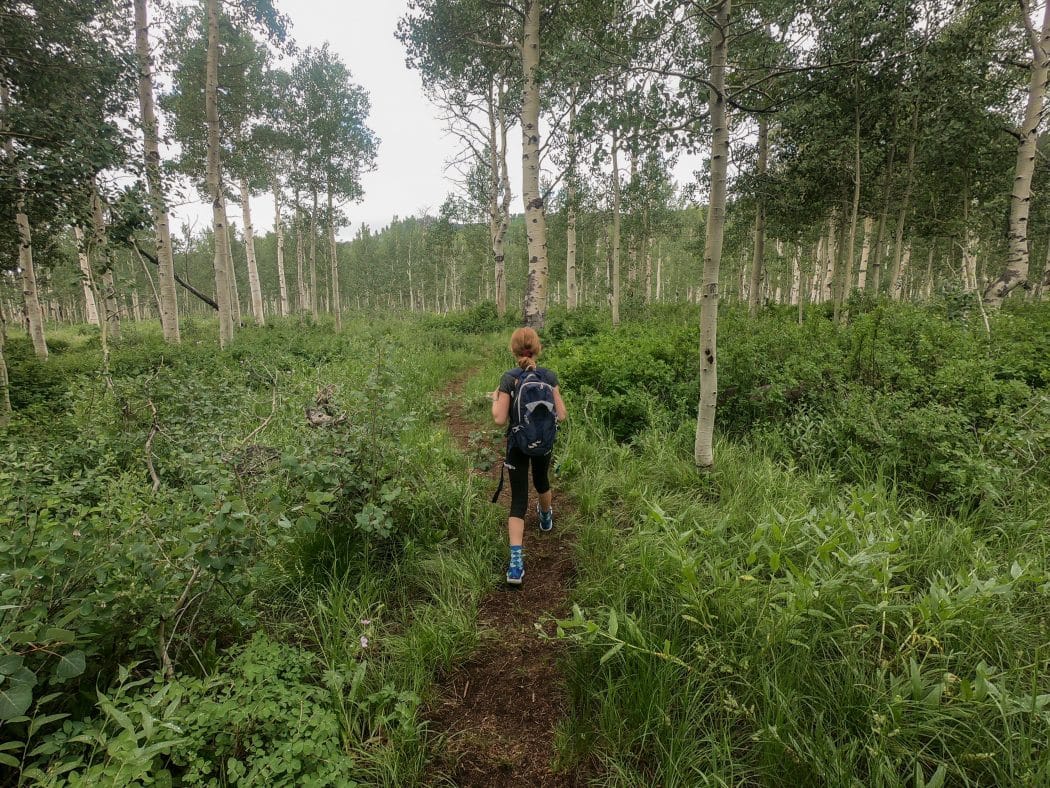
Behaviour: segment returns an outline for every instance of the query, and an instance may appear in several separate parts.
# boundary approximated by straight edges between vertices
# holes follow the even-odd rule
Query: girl
[[[516,447],[510,447],[505,465],[510,477],[512,500],[508,522],[510,557],[506,578],[507,584],[520,585],[524,574],[522,547],[525,515],[528,501],[528,472],[531,463],[534,485],[539,497],[537,509],[541,531],[550,532],[553,527],[552,495],[548,478],[550,456],[528,456]],[[536,361],[542,350],[538,334],[531,328],[525,327],[514,331],[509,347],[518,364],[518,369],[504,373],[497,389],[492,394],[492,415],[496,424],[502,426],[508,423],[511,404],[521,372],[535,370],[542,380],[553,387],[556,417],[559,423],[567,419],[567,412],[561,396],[556,372],[538,366]]]

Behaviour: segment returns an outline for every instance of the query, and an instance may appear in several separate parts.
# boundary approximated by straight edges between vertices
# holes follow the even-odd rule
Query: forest
[[[1050,172],[1043,133],[1050,76],[1050,1],[1005,0],[401,0],[382,5],[276,0],[0,0],[0,786],[1049,786],[1050,776]],[[549,459],[556,526],[547,533],[534,495],[525,518],[523,583],[508,586],[507,431],[493,421],[501,374],[524,358],[507,351],[512,331],[535,328],[568,410]],[[375,55],[385,46],[415,88],[407,95]],[[403,149],[410,104],[427,115]],[[348,45],[356,25],[377,49]],[[420,154],[438,175],[405,169]]]

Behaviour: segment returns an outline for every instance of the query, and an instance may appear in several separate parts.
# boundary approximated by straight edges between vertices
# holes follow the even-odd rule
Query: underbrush
[[[840,328],[814,309],[799,326],[795,310],[770,310],[755,320],[728,308],[720,320],[720,394],[715,472],[699,474],[692,459],[697,393],[695,313],[681,308],[656,309],[645,321],[568,337],[552,347],[545,361],[560,373],[572,417],[560,465],[580,508],[579,579],[573,615],[559,623],[558,635],[575,644],[569,670],[575,709],[560,738],[563,759],[597,757],[614,785],[1041,785],[1050,782],[1044,744],[1050,737],[1050,573],[1050,309],[1030,306],[993,317],[991,338],[957,312],[873,303],[855,304],[851,321]]]
[[[257,785],[410,784],[421,782],[427,755],[426,731],[418,714],[434,674],[469,652],[476,642],[475,605],[491,581],[493,529],[478,526],[495,516],[439,425],[440,389],[451,373],[484,352],[485,341],[439,326],[359,319],[339,334],[291,322],[242,331],[230,351],[218,352],[208,328],[189,325],[178,349],[163,344],[155,328],[131,329],[114,346],[107,377],[95,337],[87,333],[41,365],[16,348],[10,359],[17,410],[0,443],[0,785],[253,784]]]
[[[605,431],[587,424],[574,426],[565,464],[581,509],[580,576],[573,616],[559,623],[559,634],[577,644],[570,666],[575,712],[561,739],[567,757],[597,756],[616,785],[1043,785],[1050,780],[1044,744],[1050,736],[1050,671],[1046,613],[1050,600],[1046,520],[1028,520],[1009,510],[996,522],[943,515],[902,493],[885,477],[844,485],[825,472],[783,466],[741,443],[720,441],[717,472],[698,476],[691,459],[692,430],[668,420],[638,434],[632,447],[617,445]]]
[[[719,399],[717,428],[723,435],[755,441],[776,458],[830,471],[840,480],[851,484],[878,472],[894,476],[902,486],[961,514],[1024,499],[1050,482],[1050,463],[1042,462],[1050,451],[1050,305],[1036,305],[993,316],[991,337],[982,327],[938,308],[873,303],[841,327],[813,308],[799,325],[795,309],[771,309],[753,319],[741,308],[722,309],[719,330]],[[667,409],[682,420],[694,417],[698,395],[698,332],[695,312],[681,307],[655,308],[646,320],[579,336],[558,327],[562,339],[547,358],[573,394],[576,406],[624,443],[654,424],[654,415]]]

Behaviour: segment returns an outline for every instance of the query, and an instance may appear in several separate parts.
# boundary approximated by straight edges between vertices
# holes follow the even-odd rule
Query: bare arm
[[[564,422],[567,418],[567,410],[560,393],[560,386],[554,386],[554,395],[556,415],[559,422]]]
[[[492,399],[492,415],[493,419],[497,425],[502,426],[506,424],[509,418],[510,396],[504,392],[497,390],[490,395]]]

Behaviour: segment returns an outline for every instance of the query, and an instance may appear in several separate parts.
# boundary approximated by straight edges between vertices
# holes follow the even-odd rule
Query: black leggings
[[[510,449],[507,459],[506,467],[509,472],[512,496],[510,512],[510,517],[524,519],[528,501],[528,471],[531,462],[533,483],[538,494],[543,494],[550,490],[548,475],[551,456],[528,456],[515,447]]]

